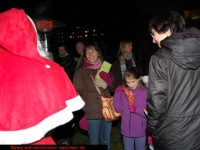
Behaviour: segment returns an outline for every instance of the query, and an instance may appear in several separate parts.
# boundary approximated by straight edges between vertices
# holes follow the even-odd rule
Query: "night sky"
[[[129,20],[130,17],[134,16],[134,1],[131,3],[116,1],[110,2],[112,1],[105,1],[101,0],[101,1],[96,0],[90,1],[92,0],[78,0],[80,1],[74,0],[73,1],[67,0],[13,0],[1,0],[0,5],[0,12],[7,10],[13,7],[24,9],[27,14],[33,19],[35,19],[43,17],[52,18],[52,19],[65,22],[69,24],[78,24],[84,22],[100,22],[104,21],[105,22],[108,20],[117,20],[121,22]]]

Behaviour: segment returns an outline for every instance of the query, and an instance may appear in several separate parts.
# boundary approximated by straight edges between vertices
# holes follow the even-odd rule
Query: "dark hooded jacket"
[[[159,150],[200,150],[200,80],[200,31],[195,28],[191,28],[181,33],[174,33],[169,37],[161,41],[161,48],[151,57],[149,69],[149,83],[148,106],[148,112],[149,116],[148,121],[148,130],[153,131],[154,144],[155,148]]]

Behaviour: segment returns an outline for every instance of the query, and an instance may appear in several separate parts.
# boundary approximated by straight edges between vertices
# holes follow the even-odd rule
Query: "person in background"
[[[74,124],[73,129],[73,133],[78,133],[80,128],[79,123],[80,120],[84,114],[83,110],[79,110],[77,111],[76,111],[72,114],[74,114],[74,117],[72,121]],[[85,43],[81,41],[77,42],[76,46],[76,50],[79,55],[80,53],[80,56],[77,61],[76,68],[76,69],[81,65],[83,56],[84,46],[85,48]]]
[[[106,83],[104,84],[95,82],[104,97],[111,97],[110,91],[114,92],[115,88],[115,83],[111,72],[108,73],[104,72],[98,72],[102,65],[103,61],[105,60],[98,45],[94,43],[88,43],[85,47],[83,57],[83,62],[79,68],[77,68],[74,76],[73,83],[79,95],[81,96],[85,103],[85,107],[83,107],[83,111],[84,111],[88,122],[88,126],[89,144],[92,145],[108,145],[108,149],[110,149],[110,138],[111,132],[112,122],[107,122],[104,118],[103,114],[102,113],[102,101],[98,93],[90,76],[90,73],[94,78],[96,82],[96,77],[97,73],[99,73],[102,82]]]
[[[72,82],[73,80],[73,78],[76,67],[76,63],[73,57],[74,56],[72,56],[68,53],[65,45],[63,44],[62,44],[58,46],[58,54],[55,58],[54,61],[59,64],[63,68],[70,79]]]
[[[132,51],[133,47],[132,46],[132,41],[128,40],[125,40],[120,42],[119,50],[115,61],[113,62],[111,70],[112,70],[112,73],[116,82],[116,87],[123,85],[123,82],[124,72],[126,69],[127,68],[131,66],[136,66],[136,62],[135,57]],[[120,122],[118,124],[118,129],[120,133],[121,123],[120,124],[121,117],[120,119],[116,121]]]
[[[146,127],[147,119],[144,110],[147,106],[147,95],[148,91],[146,86],[143,82],[139,72],[136,68],[137,67],[129,66],[124,73],[124,85],[122,86],[118,86],[115,92],[113,105],[116,111],[122,113],[121,122],[121,133],[123,137],[124,149],[125,150],[133,150],[135,145],[136,149],[137,150],[145,150],[146,142]]]
[[[72,112],[80,109],[84,106],[84,102],[75,90],[73,85],[66,74],[60,66],[51,60],[52,59],[42,46],[37,35],[37,30],[34,23],[30,17],[26,15],[25,11],[21,9],[12,8],[4,12],[0,13],[0,67],[0,125],[0,145],[45,144],[56,144],[51,137],[50,131],[57,127],[70,121],[73,117]]]
[[[84,48],[85,47],[85,43],[81,41],[77,42],[76,46],[76,50],[77,52],[80,56],[77,61],[77,66],[76,67],[77,69],[80,65],[82,61]]]
[[[128,40],[124,40],[126,41],[121,41],[119,48],[119,50],[115,61],[113,62],[112,67],[112,73],[114,77],[114,78],[117,82],[116,81],[117,86],[123,85],[123,83],[124,71],[130,66],[136,66],[135,59],[135,57],[132,51],[133,47],[132,46],[132,41]]]
[[[193,27],[186,29],[184,18],[177,12],[169,10],[165,10],[152,18],[149,24],[149,29],[153,39],[152,41],[157,44],[159,48],[157,52],[151,57],[149,69],[149,83],[148,90],[149,88],[148,105],[148,130],[152,132],[154,146],[155,150],[196,150],[200,149],[199,138],[200,140],[200,129],[199,125],[200,119],[200,94],[199,90],[200,86],[200,77],[199,79],[200,71],[200,33],[199,29]]]

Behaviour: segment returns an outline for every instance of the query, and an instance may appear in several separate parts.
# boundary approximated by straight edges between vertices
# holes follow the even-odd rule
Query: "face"
[[[124,52],[129,53],[129,54],[132,53],[132,47],[133,49],[132,44],[126,44],[124,50]]]
[[[79,43],[76,44],[76,50],[78,54],[82,54],[84,49],[84,48],[83,44],[79,42]]]
[[[129,88],[134,89],[138,86],[139,82],[140,79],[129,78],[125,78],[127,84]]]
[[[98,59],[99,53],[92,47],[88,48],[86,50],[86,57],[89,62],[93,63],[97,61]]]
[[[60,56],[64,56],[66,53],[66,48],[63,46],[62,46],[58,48],[58,52]]]
[[[151,33],[150,33],[153,39],[153,43],[156,43],[160,49],[161,47],[160,42],[163,40],[168,36],[170,35],[168,35],[169,33],[169,29],[168,31],[164,33],[159,33],[161,34],[157,33],[153,28]]]

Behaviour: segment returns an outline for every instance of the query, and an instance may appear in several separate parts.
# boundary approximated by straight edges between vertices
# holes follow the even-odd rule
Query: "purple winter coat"
[[[135,112],[133,113],[131,113],[128,107],[128,101],[124,93],[125,92],[115,92],[114,96],[114,100],[113,105],[117,112],[122,112],[121,123],[121,134],[128,137],[139,137],[146,136],[147,119],[145,114],[144,111],[144,110],[147,106],[147,88],[145,87],[138,87],[134,90],[130,90],[135,94],[135,103],[137,106],[137,108]]]

